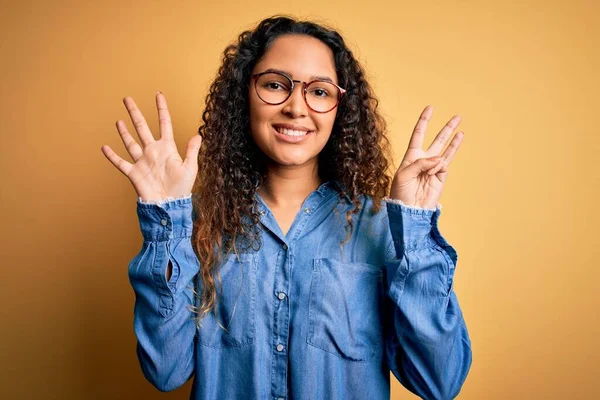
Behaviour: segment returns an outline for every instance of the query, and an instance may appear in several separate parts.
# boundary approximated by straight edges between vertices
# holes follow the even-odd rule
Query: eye
[[[286,91],[288,90],[282,83],[273,81],[272,82],[268,82],[263,85],[266,89],[273,91],[278,91],[282,90]]]
[[[329,91],[323,88],[312,88],[309,92],[317,97],[327,97],[330,95]]]

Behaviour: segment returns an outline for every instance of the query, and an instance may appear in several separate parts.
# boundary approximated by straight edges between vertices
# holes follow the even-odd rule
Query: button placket
[[[287,391],[288,361],[287,343],[289,339],[289,325],[290,303],[285,301],[288,296],[287,292],[289,285],[289,274],[291,258],[291,248],[282,240],[279,244],[283,250],[279,252],[277,259],[278,263],[278,269],[274,283],[275,287],[274,295],[276,296],[274,311],[274,319],[273,323],[274,331],[274,339],[272,346],[273,357],[272,376],[272,399],[282,398],[281,394]]]

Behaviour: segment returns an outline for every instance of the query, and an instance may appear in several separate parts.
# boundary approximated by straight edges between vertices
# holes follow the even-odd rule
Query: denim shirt
[[[256,194],[262,225],[262,247],[257,251],[227,255],[220,267],[223,292],[217,307],[221,327],[212,312],[203,317],[202,327],[196,329],[190,305],[198,305],[191,288],[199,289],[202,280],[195,278],[200,264],[191,244],[193,215],[191,195],[155,203],[137,201],[137,211],[143,239],[142,249],[128,265],[129,279],[135,293],[134,330],[137,340],[137,355],[144,376],[160,391],[172,391],[193,377],[191,399],[330,399],[380,400],[390,398],[390,371],[403,386],[423,399],[451,399],[459,393],[472,363],[471,342],[453,286],[457,254],[436,228],[442,204],[433,209],[417,208],[386,198],[378,214],[371,214],[372,198],[361,194],[362,210],[354,216],[354,232],[341,252],[339,242],[345,239],[345,211],[354,207],[347,197],[339,204],[339,183],[329,180],[306,198],[289,231],[284,236],[267,204]],[[170,259],[173,274],[167,283],[166,270]]]

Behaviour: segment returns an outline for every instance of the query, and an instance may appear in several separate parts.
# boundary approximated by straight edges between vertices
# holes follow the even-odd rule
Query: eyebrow
[[[328,81],[334,83],[335,83],[330,77],[326,76],[312,76],[311,78],[310,76],[310,81],[317,80],[321,80]],[[276,72],[281,73],[293,78],[291,73],[290,73],[286,71],[273,68],[268,69],[263,72]]]

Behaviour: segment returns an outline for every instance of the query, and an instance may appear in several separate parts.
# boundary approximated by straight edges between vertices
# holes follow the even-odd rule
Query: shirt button
[[[288,248],[287,244],[284,243],[282,247],[283,247],[284,250],[287,250]]]
[[[168,222],[167,221],[166,219],[161,219],[160,223],[164,226],[166,226]]]
[[[276,348],[277,350],[277,351],[281,352],[284,348],[285,347],[281,344],[278,344]]]
[[[309,214],[311,210],[310,209],[310,208],[306,208],[305,207],[304,212],[308,214],[308,212]]]
[[[281,301],[282,300],[287,296],[282,292],[279,292],[278,297]]]

